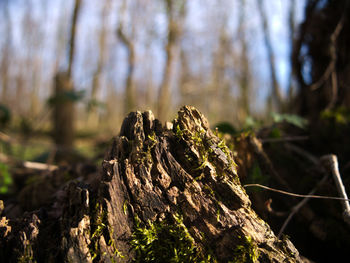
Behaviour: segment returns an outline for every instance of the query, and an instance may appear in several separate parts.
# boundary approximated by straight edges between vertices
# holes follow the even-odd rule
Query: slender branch
[[[279,232],[277,237],[280,238],[286,227],[294,215],[308,202],[310,198],[320,198],[321,196],[316,197],[316,196],[312,194],[315,193],[318,188],[327,180],[328,176],[329,175],[325,175],[319,182],[309,193],[304,199],[292,208],[292,211],[284,222]],[[326,197],[324,196],[321,198],[325,199],[340,200],[336,197]]]
[[[296,141],[302,141],[307,140],[310,138],[307,136],[285,136],[287,137],[275,138],[271,138],[261,139],[261,142],[264,143],[272,143],[279,142]]]
[[[76,0],[75,3],[74,7],[72,20],[71,24],[69,46],[68,68],[67,73],[68,71],[68,76],[71,77],[74,60],[75,50],[76,30],[76,26],[78,18],[82,0]]]
[[[47,170],[52,171],[58,168],[58,166],[54,165],[52,165],[44,163],[32,162],[28,161],[24,161],[22,165],[26,168],[30,169],[39,170]]]
[[[341,197],[324,196],[318,195],[314,195],[312,194],[316,191],[316,187],[307,194],[298,194],[281,190],[269,187],[259,184],[247,184],[242,187],[257,187],[265,189],[271,191],[286,195],[303,198],[309,198],[322,199],[337,200],[346,201],[350,201],[350,199]],[[325,179],[326,178],[322,178],[321,182],[323,183]]]
[[[321,157],[321,160],[328,170],[332,175],[334,179],[339,195],[342,198],[343,214],[344,221],[348,224],[350,224],[350,209],[349,200],[343,183],[341,177],[339,170],[338,159],[337,161],[337,156],[333,154],[332,154]]]
[[[324,175],[324,176],[312,190],[306,195],[293,193],[273,188],[258,184],[248,184],[243,187],[257,187],[282,194],[291,196],[305,198],[292,208],[290,213],[287,218],[284,222],[279,232],[277,237],[280,238],[285,229],[292,218],[306,203],[310,198],[319,199],[337,200],[342,201],[343,210],[344,208],[343,215],[344,221],[348,224],[350,224],[350,205],[349,203],[350,199],[348,199],[339,171],[338,163],[336,155],[330,154],[332,155],[326,155],[320,158],[320,162],[325,169],[321,169],[325,172],[326,170],[332,174],[338,190],[340,197],[325,196],[315,195],[314,194],[319,187],[324,184],[328,177],[328,173]],[[310,158],[310,156],[307,157],[314,163],[314,157]]]
[[[330,37],[331,42],[329,48],[331,56],[331,60],[326,70],[319,80],[315,83],[311,85],[310,89],[315,90],[319,88],[323,83],[331,77],[331,87],[332,95],[326,109],[331,109],[335,105],[337,98],[338,89],[338,85],[336,69],[337,54],[336,49],[336,42],[340,33],[343,28],[345,19],[345,16],[346,12],[344,12]]]

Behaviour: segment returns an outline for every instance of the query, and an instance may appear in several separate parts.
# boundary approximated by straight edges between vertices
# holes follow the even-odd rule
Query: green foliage
[[[22,117],[20,120],[19,126],[19,130],[22,136],[27,137],[28,137],[33,133],[34,129],[32,121],[27,118]]]
[[[262,173],[261,169],[258,162],[256,161],[255,161],[252,166],[249,172],[249,176],[248,179],[246,183],[263,184],[267,184],[269,177],[268,175]],[[262,191],[259,189],[257,189],[253,191]]]
[[[51,106],[53,106],[57,104],[60,104],[68,102],[74,102],[74,103],[82,101],[85,95],[85,90],[78,90],[80,91],[72,90],[68,90],[70,91],[65,91],[50,98],[49,97],[48,104]]]
[[[92,99],[87,102],[87,110],[88,112],[95,108],[105,109],[106,107],[106,103],[103,102],[95,99]],[[82,99],[84,95],[80,98],[81,99]]]
[[[248,131],[257,129],[263,125],[262,121],[258,120],[251,116],[247,116],[245,120],[244,127],[243,131]]]
[[[277,123],[286,122],[290,124],[292,124],[300,128],[305,129],[308,123],[309,122],[305,119],[297,115],[293,114],[272,113],[271,113],[274,123]]]
[[[222,122],[218,123],[215,127],[220,131],[218,132],[230,134],[232,135],[237,134],[237,129],[231,124],[227,122]]]
[[[8,193],[10,188],[12,184],[12,178],[10,172],[9,174],[9,169],[8,165],[4,164],[5,163],[0,163],[0,194],[6,194]]]
[[[347,108],[343,106],[339,106],[341,107],[338,107],[333,110],[326,110],[322,112],[321,113],[321,119],[328,120],[334,120],[336,123],[341,124],[348,124],[350,121],[350,109]]]
[[[135,262],[180,262],[196,263],[199,262],[216,262],[210,255],[204,257],[192,238],[183,222],[181,217],[177,215],[173,215],[173,220],[164,220],[160,222],[153,223],[149,221],[146,226],[141,226],[141,221],[137,218],[135,218],[136,227],[132,237],[131,244],[136,253]]]
[[[11,120],[11,112],[9,108],[5,105],[4,104],[0,104],[0,127],[6,127],[9,123]]]
[[[278,127],[273,127],[273,128],[270,133],[269,136],[271,138],[280,138],[282,137],[282,133],[280,128]]]
[[[247,236],[243,237],[239,237],[242,242],[242,244],[237,245],[237,246],[234,252],[234,259],[229,262],[236,263],[252,263],[256,262],[259,256],[259,253],[257,245],[255,244],[250,236]]]

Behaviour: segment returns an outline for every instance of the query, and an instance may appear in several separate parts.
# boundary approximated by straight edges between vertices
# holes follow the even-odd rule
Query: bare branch
[[[344,221],[348,224],[350,224],[350,210],[349,199],[348,199],[346,191],[340,175],[338,163],[337,156],[333,154],[331,154],[321,157],[322,164],[323,163],[328,169],[328,170],[332,175],[334,179],[338,192],[341,197],[343,209],[344,209],[343,214]]]

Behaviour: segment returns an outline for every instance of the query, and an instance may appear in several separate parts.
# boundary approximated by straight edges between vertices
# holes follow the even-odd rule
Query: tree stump
[[[251,208],[251,203],[237,176],[235,163],[232,154],[223,141],[213,134],[205,117],[193,107],[186,106],[180,109],[171,129],[163,128],[151,112],[132,112],[124,119],[119,136],[115,140],[103,163],[102,174],[89,184],[82,182],[72,181],[61,187],[53,197],[51,205],[35,211],[27,212],[20,218],[9,221],[3,213],[0,222],[0,262],[181,262],[302,262],[296,249],[288,239],[278,240],[270,228]]]

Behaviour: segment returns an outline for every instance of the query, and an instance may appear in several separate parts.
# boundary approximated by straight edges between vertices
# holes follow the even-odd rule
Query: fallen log
[[[171,129],[164,128],[151,112],[132,112],[125,118],[118,137],[116,137],[102,165],[102,174],[91,182],[73,180],[61,187],[52,198],[51,204],[34,211],[26,212],[20,218],[8,220],[1,208],[0,233],[0,262],[7,262],[255,262],[302,262],[298,252],[292,243],[285,237],[280,240],[275,236],[268,224],[258,217],[251,207],[251,203],[237,176],[236,167],[232,154],[223,141],[213,134],[205,117],[193,107],[186,106],[180,109]]]

